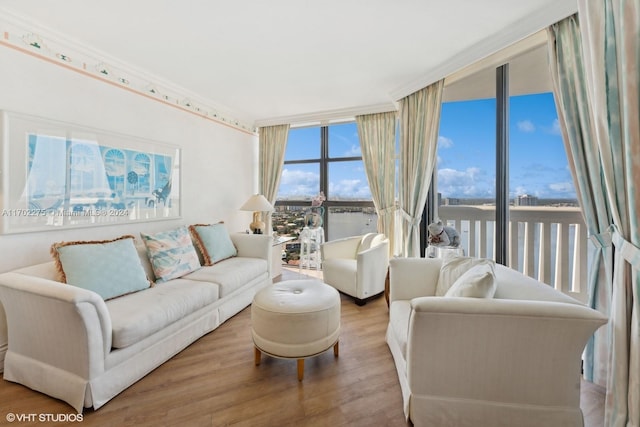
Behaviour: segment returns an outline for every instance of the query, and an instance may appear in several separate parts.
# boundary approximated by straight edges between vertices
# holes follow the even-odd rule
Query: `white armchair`
[[[495,265],[496,290],[493,298],[435,296],[442,264],[440,259],[416,258],[395,258],[390,261],[390,313],[386,339],[395,362],[403,396],[405,415],[417,426],[583,426],[583,416],[579,405],[581,355],[588,338],[608,320],[600,313],[534,279],[501,265]]]
[[[389,261],[389,240],[384,234],[369,233],[361,236],[355,236],[326,242],[321,246],[323,278],[324,282],[342,292],[355,298],[356,305],[364,305],[367,299],[383,292]]]

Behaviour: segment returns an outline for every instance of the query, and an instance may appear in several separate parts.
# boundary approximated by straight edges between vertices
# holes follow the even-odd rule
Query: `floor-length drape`
[[[386,112],[359,116],[356,117],[361,150],[367,178],[378,217],[377,231],[386,235],[390,242],[395,242],[395,146],[396,112]],[[389,245],[390,256],[394,255],[394,245]]]
[[[287,140],[288,136],[289,124],[266,127],[259,128],[259,191],[273,206],[276,199],[283,167]],[[264,220],[269,234],[272,234],[271,217],[270,211]]]
[[[400,141],[399,188],[399,202],[402,218],[402,255],[406,257],[419,257],[419,226],[430,183],[432,173],[437,160],[436,156],[441,107],[441,103],[444,80],[439,81],[400,100]]]
[[[605,426],[640,426],[640,227],[639,223],[640,199],[640,0],[577,0],[589,99],[593,113],[593,121],[602,164],[607,196],[613,222],[611,228],[615,251],[610,320],[611,334],[605,417]]]
[[[578,16],[573,15],[548,28],[548,47],[550,68],[558,116],[569,163],[578,197],[589,236],[590,261],[587,288],[590,306],[608,316],[610,312],[610,304],[613,250],[609,228],[611,217],[605,195],[605,186],[600,156],[594,128],[592,124],[590,106],[588,100]],[[601,327],[587,345],[585,354],[584,375],[587,380],[605,387],[607,380],[607,366],[609,354],[609,328]]]

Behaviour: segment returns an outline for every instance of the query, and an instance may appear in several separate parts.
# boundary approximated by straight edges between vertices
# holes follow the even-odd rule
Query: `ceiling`
[[[443,77],[451,77],[445,95],[455,99],[471,87],[481,96],[491,84],[493,62],[486,59],[492,54],[577,11],[576,0],[396,0],[328,0],[312,2],[305,0],[241,0],[231,1],[209,0],[64,0],[0,0],[0,14],[27,24],[42,33],[143,72],[255,125],[326,120],[352,115],[395,109],[397,100]],[[534,43],[511,55],[521,56],[522,70],[531,70],[531,57],[521,53],[544,55],[544,48]],[[485,80],[470,80],[469,75],[481,75],[478,65],[484,57]],[[474,73],[465,72],[465,67],[475,63]]]

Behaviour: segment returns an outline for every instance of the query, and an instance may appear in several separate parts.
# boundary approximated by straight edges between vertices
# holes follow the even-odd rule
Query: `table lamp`
[[[253,211],[253,222],[248,226],[254,234],[264,234],[265,224],[262,220],[262,212],[270,212],[274,210],[274,208],[268,200],[262,194],[254,194],[242,206],[239,210],[246,211]]]

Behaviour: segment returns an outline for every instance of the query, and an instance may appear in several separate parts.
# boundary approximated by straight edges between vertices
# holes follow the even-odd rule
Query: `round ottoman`
[[[298,379],[302,381],[304,374],[304,358],[316,355],[334,347],[334,357],[338,357],[339,350],[340,314],[341,301],[337,290],[321,281],[313,280],[291,280],[274,284],[261,290],[255,295],[251,308],[252,335],[255,347],[255,364],[259,366],[262,353],[281,358],[293,358],[298,360]]]

